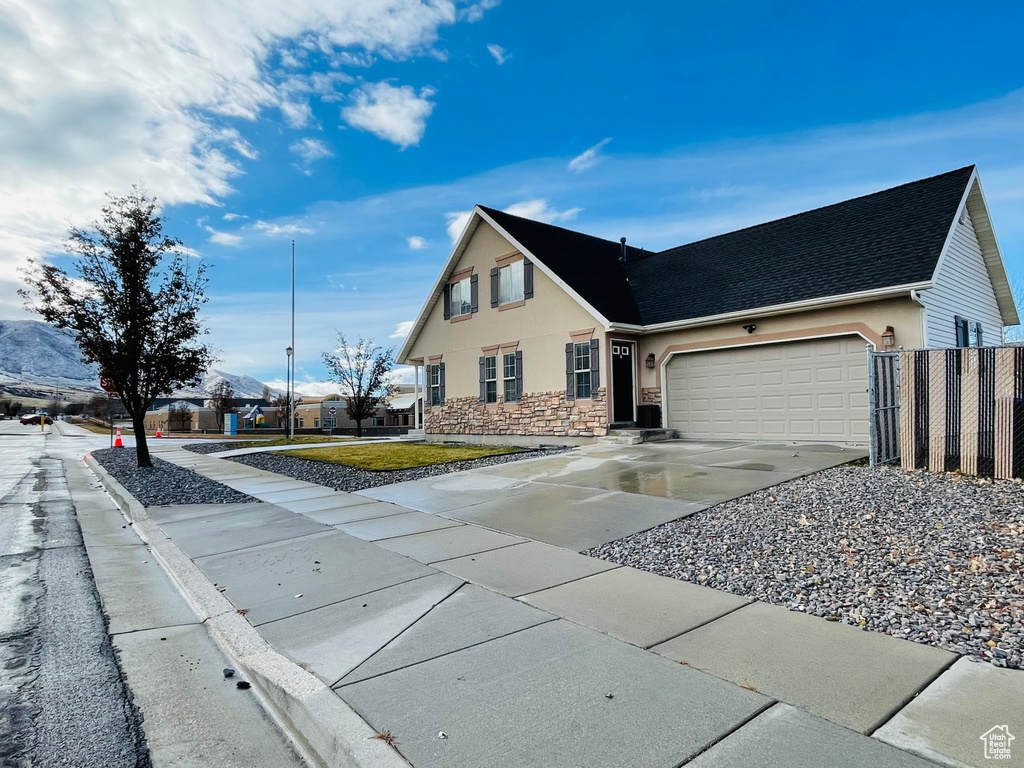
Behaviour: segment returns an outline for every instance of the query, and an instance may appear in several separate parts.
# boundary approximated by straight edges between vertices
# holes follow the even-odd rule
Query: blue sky
[[[139,180],[168,203],[169,229],[212,265],[207,318],[225,370],[271,381],[283,378],[288,329],[290,241],[298,247],[297,352],[299,380],[322,380],[321,352],[331,347],[336,329],[398,346],[451,248],[459,217],[479,202],[652,249],[668,247],[977,162],[1011,276],[1024,274],[1024,48],[1019,43],[1024,5],[990,2],[982,14],[960,3],[617,3],[375,0],[340,3],[334,0],[179,2],[172,8],[141,8],[127,0],[94,0],[85,16],[55,0],[26,3],[0,23],[0,135],[0,162],[12,170],[0,184],[0,318],[21,316],[12,271],[25,257],[46,252],[59,261],[59,242],[69,220],[79,225],[96,216],[104,191],[120,192]]]

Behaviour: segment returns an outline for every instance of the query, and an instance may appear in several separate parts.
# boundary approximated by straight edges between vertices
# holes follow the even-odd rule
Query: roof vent
[[[621,250],[620,261],[625,263],[626,259],[626,241],[627,241],[626,237],[621,237],[620,240]]]

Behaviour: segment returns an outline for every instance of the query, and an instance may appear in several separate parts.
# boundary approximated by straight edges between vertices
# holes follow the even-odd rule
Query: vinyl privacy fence
[[[966,474],[1009,479],[1024,477],[1024,347],[1000,347],[910,351],[899,353],[899,453],[903,469],[925,469],[935,472],[961,471]]]

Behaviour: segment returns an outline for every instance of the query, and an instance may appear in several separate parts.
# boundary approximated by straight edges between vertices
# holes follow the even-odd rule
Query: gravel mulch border
[[[340,491],[351,492],[407,481],[518,461],[561,453],[572,449],[560,447],[524,450],[520,452],[451,462],[401,470],[367,470],[335,463],[292,456],[285,453],[263,452],[230,457],[228,460],[301,480],[326,486]]]
[[[768,602],[836,621],[953,651],[1001,667],[1024,668],[1024,487],[1018,482],[845,465],[787,482],[590,550],[584,554]]]
[[[192,471],[152,456],[153,468],[138,468],[135,449],[126,448],[111,448],[92,451],[93,458],[145,507],[156,506],[190,504],[223,504],[257,502],[254,498]]]

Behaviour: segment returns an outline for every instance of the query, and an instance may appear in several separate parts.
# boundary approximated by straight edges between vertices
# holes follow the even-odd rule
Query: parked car
[[[44,414],[38,414],[23,415],[20,419],[21,424],[36,424],[34,425],[52,423],[52,419]]]

